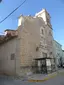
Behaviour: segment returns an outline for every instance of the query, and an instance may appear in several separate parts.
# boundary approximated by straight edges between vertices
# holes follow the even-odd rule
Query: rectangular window
[[[11,60],[14,60],[15,58],[15,54],[13,54],[15,53],[11,54]]]
[[[41,29],[42,34],[44,34],[43,31],[43,29]]]
[[[45,31],[44,33],[44,28],[42,27],[40,27],[40,35],[44,37]]]

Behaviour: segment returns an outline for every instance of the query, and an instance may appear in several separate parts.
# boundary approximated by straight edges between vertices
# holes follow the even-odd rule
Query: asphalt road
[[[22,79],[20,80],[21,79],[16,79],[9,77],[4,76],[0,76],[0,85],[64,85],[64,74],[60,74],[62,75],[59,75],[53,78],[43,82],[33,82],[23,81]]]

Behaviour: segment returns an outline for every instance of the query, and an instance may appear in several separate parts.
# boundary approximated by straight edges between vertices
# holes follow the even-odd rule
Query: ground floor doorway
[[[50,62],[53,60],[50,58],[37,58],[36,60],[35,58],[35,62],[36,68],[35,66],[36,70],[36,73],[49,73],[53,72],[54,68],[55,70],[55,65],[51,63],[53,62]]]

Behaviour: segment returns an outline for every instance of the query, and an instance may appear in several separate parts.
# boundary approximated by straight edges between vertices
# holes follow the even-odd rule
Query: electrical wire
[[[25,0],[17,7],[8,15],[2,20],[0,22],[1,23],[4,21],[11,15],[19,8],[27,1]]]
[[[0,4],[2,1],[3,0],[0,0]]]

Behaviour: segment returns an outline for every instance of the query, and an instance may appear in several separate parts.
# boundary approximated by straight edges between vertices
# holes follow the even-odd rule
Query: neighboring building
[[[44,8],[43,10],[35,15],[35,17],[29,16],[21,16],[19,17],[18,28],[15,32],[15,30],[5,30],[5,34],[6,34],[4,37],[3,41],[1,40],[0,50],[0,54],[1,60],[0,58],[1,64],[0,72],[1,70],[3,73],[12,74],[22,75],[32,72],[38,72],[43,73],[48,72],[48,73],[55,70],[55,64],[53,52],[53,40],[52,27],[50,21],[50,16],[46,10]]]
[[[12,75],[15,74],[15,62],[14,57],[16,53],[16,47],[17,35],[17,31],[7,30],[7,35],[5,30],[5,33],[6,35],[0,37],[0,72],[6,74]]]
[[[62,51],[62,45],[55,40],[53,41],[54,49],[54,55],[56,59],[56,62],[57,66],[61,66],[62,64],[62,56],[63,58]]]
[[[64,50],[62,50],[63,55],[62,58],[62,64],[64,64]]]

